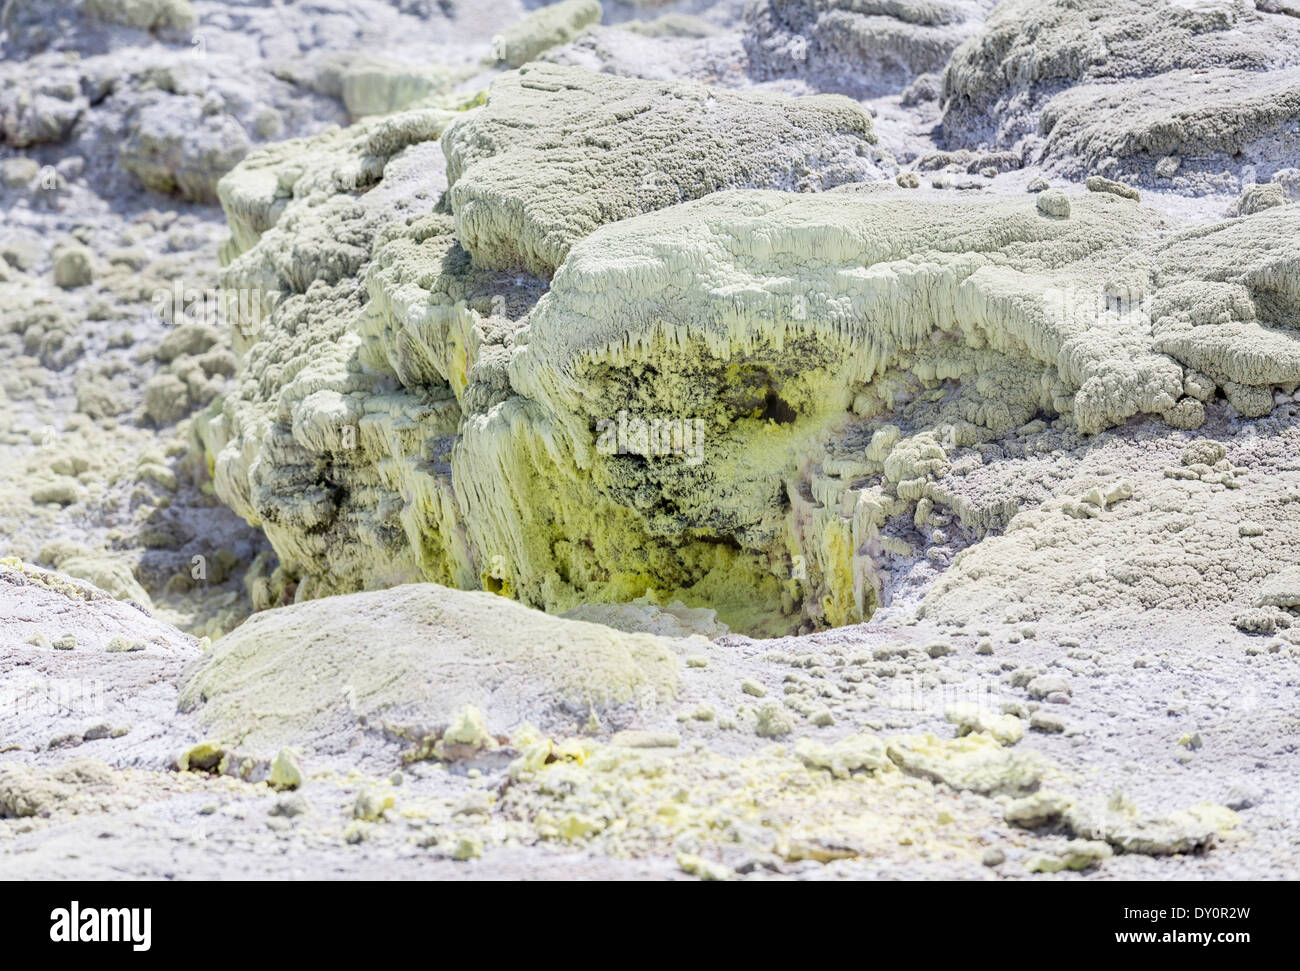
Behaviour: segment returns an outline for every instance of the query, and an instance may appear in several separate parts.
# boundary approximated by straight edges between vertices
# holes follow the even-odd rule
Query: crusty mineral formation
[[[943,70],[955,48],[978,28],[984,12],[994,5],[986,0],[760,0],[747,6],[745,43],[752,69],[764,77],[808,78],[821,90],[839,91],[857,97],[870,97],[903,90],[919,76]]]
[[[566,610],[588,600],[626,602],[653,591],[716,611],[734,629],[768,632],[865,620],[881,602],[891,519],[942,516],[952,503],[940,481],[964,451],[1004,437],[1042,415],[1086,436],[1148,414],[1175,428],[1198,428],[1217,389],[1247,416],[1269,411],[1273,390],[1300,382],[1299,346],[1282,323],[1300,307],[1293,289],[1296,212],[1276,207],[1241,221],[1181,232],[1165,218],[1109,191],[1074,195],[1060,212],[1025,201],[939,203],[905,197],[887,182],[817,193],[729,191],[666,207],[660,184],[609,190],[626,168],[619,139],[596,148],[584,134],[523,124],[527,100],[542,91],[555,118],[598,119],[661,89],[558,69],[528,70],[500,81],[485,108],[465,112],[444,134],[452,217],[436,212],[438,135],[455,115],[425,108],[252,159],[222,184],[240,254],[227,278],[287,293],[249,344],[241,388],[209,426],[219,492],[272,539],[286,569],[316,594],[414,578],[494,590],[546,609]],[[742,126],[728,170],[742,183],[770,161],[747,157]],[[820,119],[821,103],[760,103],[798,118]],[[685,138],[662,143],[664,171],[678,172]],[[349,279],[365,278],[370,299],[363,305]],[[720,96],[710,124],[730,125]],[[359,180],[372,188],[358,200],[346,190]],[[822,138],[833,148],[846,136],[830,128]],[[589,146],[566,162],[568,140]]]
[[[587,500],[567,487],[554,496],[557,537],[574,552],[572,564],[537,561],[531,550],[552,534],[516,535],[525,526],[504,509],[500,532],[478,533],[466,513],[472,491],[494,488],[473,478],[453,488],[459,466],[506,462],[508,467],[487,474],[503,488],[530,490],[515,470],[536,441],[521,417],[517,444],[496,429],[529,404],[514,392],[504,365],[525,319],[572,245],[602,225],[714,189],[755,184],[814,190],[878,173],[869,118],[847,100],[740,97],[699,87],[633,82],[538,66],[507,76],[492,88],[486,107],[461,115],[434,107],[416,109],[254,156],[221,184],[233,234],[227,289],[250,295],[235,338],[247,361],[238,389],[204,428],[219,492],[240,514],[263,527],[305,596],[415,579],[507,590],[533,604],[566,610],[585,599],[630,600],[656,587],[686,591],[710,573],[721,579],[738,556],[725,529],[650,568],[634,554],[598,566],[564,530]],[[465,421],[484,426],[473,456],[454,458]],[[645,532],[615,501],[610,537]],[[450,182],[451,219],[436,209],[440,194]],[[762,585],[780,603],[775,577]],[[691,429],[706,421],[702,414],[684,417]],[[556,572],[571,569],[581,574],[567,583]],[[519,578],[536,565],[543,569],[525,584]],[[719,592],[739,603],[741,589]]]
[[[1300,12],[1296,0],[319,0],[0,0],[0,879],[284,877],[838,879],[1270,879],[1297,873],[1294,667],[1300,652]]]
[[[678,685],[676,642],[644,633],[623,633],[600,625],[548,617],[484,593],[451,591],[431,584],[409,584],[394,590],[323,599],[260,614],[220,643],[203,659],[180,697],[181,710],[199,709],[204,729],[230,744],[262,751],[290,743],[309,744],[314,751],[346,751],[359,720],[383,719],[395,732],[433,734],[450,743],[470,744],[475,739],[455,737],[456,713],[466,704],[490,712],[498,731],[510,730],[522,720],[596,710],[617,719],[619,707],[657,706],[673,699]],[[361,659],[356,648],[367,641],[376,646]],[[493,681],[480,676],[485,666],[499,672]]]
[[[876,177],[871,118],[848,98],[819,96],[796,99],[732,93],[699,85],[652,83],[618,79],[569,68],[538,65],[503,77],[492,86],[486,107],[452,128],[443,140],[458,240],[480,266],[524,269],[540,275],[552,274],[573,244],[601,225],[731,187],[750,187],[806,192]]]
[[[1164,182],[1186,192],[1223,191],[1270,178],[1300,155],[1300,20],[1260,5],[1222,0],[1187,4],[1166,0],[1007,0],[991,12],[980,31],[957,48],[943,75],[944,131],[952,139],[1015,149],[1075,178],[1094,171],[1127,181]]]

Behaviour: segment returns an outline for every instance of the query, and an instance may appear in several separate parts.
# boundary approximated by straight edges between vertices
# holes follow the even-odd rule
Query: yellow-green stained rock
[[[88,13],[107,23],[126,25],[142,30],[169,29],[181,30],[191,28],[197,23],[197,16],[189,0],[87,0],[86,7]]]
[[[1111,848],[1107,843],[1093,840],[1071,840],[1059,851],[1052,853],[1037,854],[1029,858],[1025,865],[1027,870],[1032,873],[1055,873],[1064,870],[1080,871],[1096,866],[1113,855]]]
[[[443,740],[452,744],[469,745],[481,747],[495,743],[487,731],[482,713],[472,705],[466,705],[457,713],[448,729],[443,734]]]
[[[635,730],[629,730],[616,733],[611,738],[611,745],[633,748],[676,748],[680,743],[680,736],[672,733],[654,732]]]
[[[184,687],[181,702],[215,733],[257,751],[272,751],[289,744],[322,750],[346,749],[361,719],[436,730],[441,724],[459,745],[494,745],[480,711],[498,719],[498,730],[507,731],[526,720],[553,721],[567,704],[594,707],[659,703],[670,699],[677,687],[678,665],[673,642],[645,634],[628,634],[593,625],[549,617],[492,594],[451,590],[431,584],[413,584],[380,591],[327,598],[259,613],[219,641],[201,658]]]
[[[1014,793],[1031,789],[1037,784],[1044,767],[1043,761],[1033,753],[1022,753],[1004,748],[988,734],[970,734],[954,740],[941,740],[930,734],[890,739],[887,752],[892,761],[907,773],[943,783],[955,789],[984,793]]]
[[[960,494],[952,466],[961,454],[1014,434],[1027,440],[1056,428],[1089,436],[1145,415],[1182,430],[1200,424],[1219,389],[1243,416],[1268,411],[1275,391],[1300,383],[1300,342],[1286,323],[1300,308],[1293,280],[1300,211],[1289,205],[1177,233],[1167,217],[1104,191],[1071,196],[1068,220],[1043,215],[1052,198],[933,200],[870,181],[874,136],[859,107],[836,98],[788,99],[629,79],[538,63],[497,79],[484,105],[460,113],[425,106],[254,154],[220,183],[232,233],[227,284],[288,295],[273,305],[251,305],[235,340],[243,356],[234,391],[197,421],[219,496],[268,536],[281,562],[276,584],[304,599],[419,580],[495,592],[540,609],[664,633],[712,625],[769,636],[868,620],[885,595],[891,559],[916,553],[888,524],[900,517],[927,531],[951,513],[976,534],[1020,524],[1067,531],[1088,548],[1135,524],[1156,490],[1129,475],[1089,483],[1061,505],[1040,513],[1008,498],[975,502]],[[966,552],[948,575],[1018,542],[1009,532]],[[1085,590],[1062,564],[1041,588]],[[939,581],[928,600],[958,597],[959,585]],[[733,190],[740,184],[832,192]],[[1051,544],[1037,539],[1030,556],[1047,557]]]
[[[724,864],[714,861],[707,860],[696,855],[687,853],[679,853],[676,859],[678,866],[685,872],[706,881],[721,881],[733,879],[735,875],[731,869]]]
[[[835,483],[774,490],[854,412],[889,413],[895,382],[961,380],[962,392],[947,405],[949,445],[934,432],[882,443],[879,450],[821,466],[846,476],[880,473],[899,499],[921,499],[930,477],[945,470],[947,449],[1018,428],[1041,410],[1069,409],[1080,427],[1092,432],[1140,411],[1166,411],[1182,394],[1182,370],[1124,320],[1101,321],[1074,296],[1105,285],[1113,248],[1132,246],[1160,220],[1095,199],[1081,199],[1071,221],[1044,220],[1026,203],[935,204],[840,191],[809,195],[733,191],[607,226],[573,248],[531,318],[526,340],[509,361],[511,397],[484,415],[468,416],[452,458],[452,479],[475,548],[501,554],[505,589],[531,603],[565,607],[574,578],[602,580],[599,599],[631,599],[645,583],[716,610],[725,624],[749,632],[790,629],[779,609],[784,596],[819,624],[843,624],[868,617],[878,597],[874,563],[859,552],[870,546],[894,501]],[[630,379],[645,368],[658,376],[651,382]],[[718,482],[727,482],[725,502],[713,496]],[[1097,341],[1098,327],[1112,328],[1112,339]],[[696,541],[729,537],[734,547]]]
[[[481,857],[484,851],[484,844],[479,838],[467,835],[457,838],[452,851],[453,859],[459,861],[467,861]]]
[[[106,646],[106,651],[112,653],[126,653],[146,650],[146,646],[143,641],[135,640],[120,635],[116,635],[111,638]]]
[[[20,818],[47,814],[61,803],[84,793],[103,793],[112,791],[117,785],[114,773],[103,761],[91,758],[70,759],[57,767],[45,768],[16,763],[0,764],[0,818]]]
[[[370,822],[379,820],[385,811],[392,808],[395,804],[395,797],[392,793],[371,787],[359,792],[354,803],[353,814],[355,819]]]
[[[1007,822],[1030,829],[1056,822],[1074,803],[1073,798],[1052,791],[1044,790],[1009,803],[1003,813]]]
[[[824,768],[838,778],[846,778],[856,772],[876,773],[895,771],[896,767],[887,753],[886,743],[875,735],[860,734],[846,737],[829,746],[823,745],[808,739],[800,739],[795,745],[795,755],[810,768]]]
[[[945,720],[957,726],[958,732],[962,736],[977,732],[987,733],[1003,745],[1011,745],[1021,740],[1024,734],[1024,725],[1022,720],[1012,715],[993,712],[985,709],[976,703],[965,702],[951,705],[944,712]]]
[[[60,558],[53,564],[62,573],[87,581],[110,595],[115,599],[135,602],[149,610],[153,609],[152,599],[136,579],[132,570],[128,564],[112,555],[83,552]]]
[[[790,734],[794,729],[794,722],[791,716],[778,702],[768,702],[761,707],[757,714],[755,729],[756,733],[762,737],[777,738]]]
[[[480,267],[520,268],[546,276],[555,271],[572,245],[602,225],[735,186],[816,190],[883,175],[873,161],[875,139],[869,114],[847,98],[825,94],[800,98],[731,91],[682,82],[656,82],[597,74],[538,62],[494,81],[484,107],[454,124],[443,139],[458,239]]]
[[[77,481],[71,478],[61,476],[52,480],[37,483],[31,487],[29,495],[34,503],[52,503],[62,506],[66,506],[79,501],[85,497],[85,490]]]
[[[273,760],[268,781],[273,788],[280,789],[297,789],[303,784],[304,778],[296,756],[292,750],[286,748],[281,750]]]
[[[496,748],[497,742],[494,736],[488,732],[483,713],[473,705],[465,705],[458,710],[434,746],[433,754],[436,758],[451,761],[474,757],[482,752]],[[596,718],[593,710],[591,718]]]
[[[1088,190],[1094,192],[1106,192],[1135,202],[1140,201],[1140,192],[1124,183],[1096,175],[1088,176],[1085,184]]]
[[[363,55],[349,59],[340,71],[341,96],[351,118],[386,114],[404,109],[421,100],[444,92],[450,85],[450,78],[434,66],[410,64],[391,61],[376,55]]]
[[[211,740],[198,743],[187,749],[179,755],[176,761],[176,767],[180,772],[190,771],[221,772],[228,753],[224,745]]]
[[[602,8],[598,0],[561,0],[535,10],[522,20],[508,27],[494,39],[496,57],[513,68],[520,67],[548,49],[572,40],[584,28],[601,20]]]
[[[1198,852],[1207,848],[1239,825],[1240,817],[1229,808],[1205,802],[1162,815],[1147,814],[1118,792],[1107,801],[1094,799],[1078,803],[1066,810],[1064,820],[1071,831],[1084,839],[1105,841],[1121,851],[1156,856]]]
[[[91,251],[86,247],[78,244],[61,247],[55,254],[53,272],[56,285],[65,289],[86,286],[93,281],[94,271]]]

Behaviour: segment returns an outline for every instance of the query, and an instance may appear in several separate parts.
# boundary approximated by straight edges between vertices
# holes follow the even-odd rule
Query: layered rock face
[[[654,83],[614,78],[572,69],[537,66],[494,82],[487,107],[454,127],[444,140],[457,238],[479,267],[521,269],[549,277],[574,243],[600,226],[728,188],[768,188],[799,192],[817,191],[881,174],[872,157],[873,134],[869,116],[849,99],[822,95],[798,99],[734,93],[698,85]]]
[[[747,6],[745,43],[751,71],[761,78],[802,78],[821,90],[839,91],[857,97],[874,97],[904,89],[921,75],[942,71],[954,50],[978,28],[985,13],[995,5],[987,0],[761,0]]]
[[[734,629],[767,634],[863,621],[886,599],[890,565],[917,553],[903,532],[951,524],[968,540],[1005,521],[992,497],[956,501],[943,481],[955,462],[1035,421],[1087,436],[1146,414],[1174,429],[1199,428],[1217,391],[1246,416],[1270,411],[1273,392],[1300,383],[1300,357],[1288,323],[1297,311],[1294,207],[1189,232],[1113,191],[1010,201],[919,201],[893,185],[874,156],[870,120],[847,101],[744,96],[539,65],[500,78],[482,108],[411,110],[252,157],[221,184],[234,238],[226,286],[282,294],[259,320],[245,320],[239,389],[205,427],[220,496],[268,535],[303,597],[418,579],[497,591],[550,611],[650,596],[713,609]],[[798,132],[800,161],[781,154],[793,135],[769,140],[771,131]]]
[[[218,491],[240,514],[264,527],[289,574],[303,578],[305,596],[412,578],[514,591],[532,604],[565,609],[585,599],[632,599],[652,588],[685,589],[737,556],[723,543],[703,539],[690,557],[709,561],[696,567],[549,563],[525,591],[525,547],[546,539],[514,536],[523,525],[506,523],[497,534],[476,533],[468,493],[494,487],[472,479],[453,485],[461,465],[527,461],[514,449],[538,447],[533,433],[511,446],[499,430],[534,405],[513,392],[506,362],[551,274],[575,244],[599,226],[732,185],[812,190],[883,175],[868,116],[846,99],[742,96],[691,85],[626,81],[540,64],[503,78],[490,91],[487,105],[460,118],[436,108],[418,109],[252,157],[221,184],[236,250],[226,274],[227,289],[281,294],[262,321],[247,320],[240,388],[206,427]],[[459,461],[464,423],[484,425],[477,456]],[[450,214],[436,206],[447,185]],[[558,571],[590,571],[567,582]],[[559,537],[579,551],[583,538]]]
[[[998,5],[978,33],[961,44],[943,74],[944,132],[950,140],[1015,148],[1073,178],[1091,171],[1130,182],[1164,182],[1181,192],[1234,191],[1244,183],[1267,182],[1278,169],[1294,165],[1300,150],[1300,21],[1274,6],[1225,0],[1185,4],[1168,0],[1124,0],[1120,3],[1015,0]]]

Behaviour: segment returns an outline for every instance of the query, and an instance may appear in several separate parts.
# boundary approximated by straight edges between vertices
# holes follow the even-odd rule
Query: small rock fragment
[[[91,252],[87,247],[78,244],[62,247],[55,253],[53,271],[55,284],[61,288],[68,289],[89,285],[93,280],[94,276]]]
[[[1085,184],[1087,189],[1092,192],[1108,193],[1134,201],[1140,201],[1140,195],[1139,191],[1124,183],[1106,178],[1099,175],[1092,175],[1087,177]]]
[[[1010,802],[1004,810],[1004,818],[1008,823],[1025,828],[1036,828],[1058,820],[1073,804],[1073,800],[1061,794],[1046,790]]]
[[[1038,211],[1044,215],[1056,218],[1068,218],[1071,211],[1071,205],[1068,196],[1062,191],[1058,189],[1049,189],[1042,192],[1038,197],[1036,204]]]
[[[470,836],[460,836],[453,847],[452,856],[454,860],[463,862],[482,857],[484,850],[484,843],[476,837]]]
[[[394,794],[371,787],[359,792],[353,805],[353,815],[355,819],[367,821],[374,821],[379,819],[386,810],[392,808],[395,803]]]
[[[1026,686],[1030,697],[1039,700],[1045,699],[1054,694],[1071,695],[1071,689],[1068,681],[1063,677],[1051,675],[1041,675],[1030,680]]]
[[[628,730],[615,733],[611,739],[611,744],[631,748],[672,748],[680,745],[680,736],[673,733]]]
[[[298,789],[303,783],[304,778],[296,757],[292,751],[286,748],[280,750],[272,764],[268,783],[274,788],[284,790]]]
[[[770,702],[763,705],[758,711],[755,731],[759,736],[774,738],[789,734],[794,728],[794,721],[781,705],[775,702]]]
[[[943,715],[948,722],[957,726],[959,737],[975,732],[985,732],[1004,745],[1011,745],[1023,739],[1024,727],[1020,719],[1012,715],[992,712],[971,701],[949,705]]]
[[[1030,729],[1037,731],[1052,734],[1064,732],[1066,727],[1065,721],[1060,716],[1040,710],[1032,713],[1030,717]]]

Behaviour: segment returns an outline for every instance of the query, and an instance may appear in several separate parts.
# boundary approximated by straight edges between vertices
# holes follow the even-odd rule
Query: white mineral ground
[[[563,0],[315,0],[6,0],[0,27],[0,878],[645,878],[1282,879],[1300,875],[1300,305],[1300,6],[1292,0]]]

